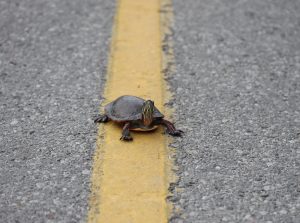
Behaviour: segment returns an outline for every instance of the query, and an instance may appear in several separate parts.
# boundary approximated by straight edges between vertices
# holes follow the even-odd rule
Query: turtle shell
[[[114,121],[121,121],[119,122],[126,121],[141,120],[142,118],[142,110],[143,104],[145,101],[144,99],[134,96],[125,95],[118,98],[105,106],[105,113],[108,117]],[[155,118],[163,118],[164,116],[155,106],[153,116]]]

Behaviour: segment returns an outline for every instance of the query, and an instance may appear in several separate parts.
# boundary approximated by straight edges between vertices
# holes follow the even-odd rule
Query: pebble
[[[91,172],[87,169],[86,169],[82,171],[82,174],[87,175],[91,174],[89,173]]]
[[[282,215],[287,214],[287,210],[284,209],[280,210],[279,214],[280,213]]]
[[[18,120],[17,119],[13,119],[11,123],[9,124],[14,125],[18,124]]]

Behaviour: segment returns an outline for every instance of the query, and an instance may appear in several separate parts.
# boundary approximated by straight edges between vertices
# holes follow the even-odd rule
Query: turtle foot
[[[107,115],[99,115],[94,119],[94,123],[104,123],[109,121],[109,119]]]
[[[171,135],[174,136],[182,136],[183,131],[175,128],[174,124],[167,120],[163,119],[161,120],[161,124],[165,126],[166,128],[166,132]]]
[[[134,139],[129,135],[122,135],[120,139],[120,140],[127,141],[131,141]]]

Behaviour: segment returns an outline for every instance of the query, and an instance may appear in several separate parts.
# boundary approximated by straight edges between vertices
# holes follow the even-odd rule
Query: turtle
[[[156,129],[158,125],[162,125],[166,127],[166,132],[173,136],[182,136],[183,131],[176,129],[173,123],[165,119],[163,114],[154,106],[154,101],[150,100],[145,100],[142,98],[130,95],[123,95],[108,104],[104,107],[104,114],[98,114],[94,120],[95,123],[105,123],[111,121],[119,123],[123,125],[122,134],[120,140],[129,141],[134,140],[130,134],[130,130],[139,131],[150,131]]]

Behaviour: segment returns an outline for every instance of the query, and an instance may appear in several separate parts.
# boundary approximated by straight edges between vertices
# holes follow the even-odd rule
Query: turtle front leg
[[[108,116],[104,114],[105,115],[98,114],[100,115],[96,115],[98,116],[94,119],[94,123],[105,123],[109,121],[109,120]]]
[[[128,122],[127,121],[123,127],[122,134],[122,135],[120,139],[120,140],[129,141],[133,140],[133,139],[130,134],[130,123]]]
[[[160,122],[160,124],[164,125],[166,127],[167,133],[173,136],[181,136],[183,132],[182,130],[179,130],[175,128],[174,124],[167,120],[163,119]]]

